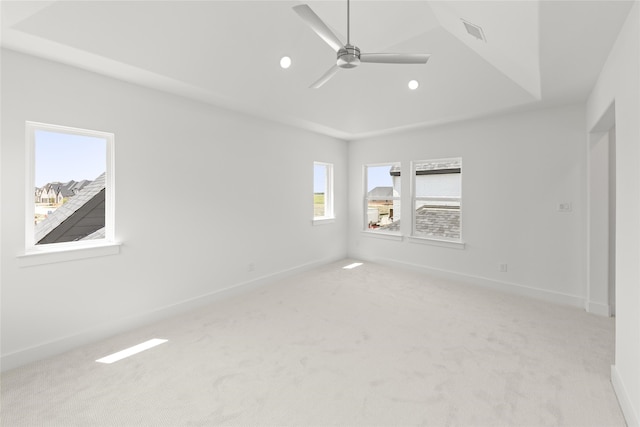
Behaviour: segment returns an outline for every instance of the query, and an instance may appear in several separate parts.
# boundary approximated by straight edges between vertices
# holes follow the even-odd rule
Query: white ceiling
[[[2,1],[2,6],[2,46],[63,62],[136,83],[346,139],[353,139],[405,129],[522,109],[581,101],[586,99],[634,0],[506,1],[373,1],[355,0],[351,2],[351,42],[365,52],[432,53],[427,65],[363,64],[352,70],[342,70],[319,90],[307,88],[335,63],[335,54],[290,8],[303,2],[283,1]],[[309,1],[311,8],[346,42],[346,1]],[[462,19],[482,27],[487,42],[476,40],[466,32]],[[286,54],[293,58],[293,65],[285,71],[279,67],[279,59]],[[411,92],[406,85],[411,78],[420,81],[419,89]]]

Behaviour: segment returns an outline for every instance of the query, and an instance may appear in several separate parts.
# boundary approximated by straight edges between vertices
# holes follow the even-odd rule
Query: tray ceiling
[[[365,52],[432,53],[427,65],[361,64],[358,68],[342,71],[320,89],[307,88],[335,62],[335,53],[305,25],[290,8],[301,2],[279,1],[2,1],[2,46],[216,105],[346,139],[355,139],[394,131],[531,108],[585,101],[634,1],[353,1],[351,5],[351,41]],[[312,1],[306,3],[346,42],[346,1]],[[479,40],[468,33],[462,20],[481,27],[487,41]],[[279,60],[285,54],[294,60],[290,69],[280,69]],[[406,84],[413,79],[420,81],[419,89],[411,92]]]

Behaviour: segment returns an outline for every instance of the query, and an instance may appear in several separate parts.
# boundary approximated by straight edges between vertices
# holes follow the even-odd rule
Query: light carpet
[[[219,301],[204,308],[2,374],[2,426],[13,426],[322,426],[333,425],[352,426],[625,426],[609,378],[614,346],[614,321],[574,309],[369,263],[349,271],[341,268],[351,261],[345,260]],[[111,365],[96,363],[95,359],[152,338],[166,338],[169,342]]]

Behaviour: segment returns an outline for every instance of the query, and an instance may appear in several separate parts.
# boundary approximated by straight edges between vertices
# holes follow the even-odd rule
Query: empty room
[[[640,0],[413,1],[131,1],[0,1],[0,138],[1,422],[3,426],[551,426],[640,426]]]

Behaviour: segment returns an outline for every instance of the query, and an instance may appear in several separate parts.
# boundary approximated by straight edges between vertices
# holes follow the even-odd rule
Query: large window
[[[333,165],[328,163],[314,162],[314,220],[328,220],[334,218],[333,201]]]
[[[29,162],[27,205],[26,249],[64,248],[69,247],[87,246],[114,241],[113,194],[113,134],[102,132],[29,122],[26,125]]]
[[[400,164],[396,163],[376,165],[366,165],[364,170],[365,176],[365,188],[364,225],[366,230],[376,232],[382,232],[396,234],[400,234],[401,198],[401,183]]]
[[[456,158],[432,160],[413,162],[412,166],[413,184],[413,236],[457,241],[461,241],[461,158]]]

